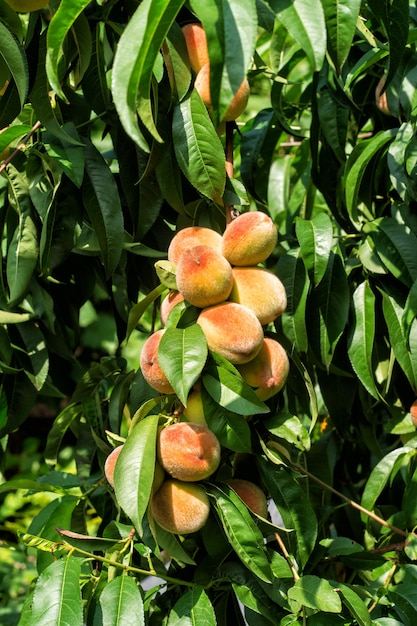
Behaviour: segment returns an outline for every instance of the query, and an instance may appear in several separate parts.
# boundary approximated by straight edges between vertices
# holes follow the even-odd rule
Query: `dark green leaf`
[[[311,575],[305,575],[295,582],[294,586],[289,589],[288,594],[289,600],[296,601],[299,605],[309,607],[321,611],[333,613],[340,613],[342,609],[342,603],[336,591],[327,580]]]
[[[185,592],[175,604],[169,613],[167,626],[194,626],[198,624],[203,624],[206,626],[216,626],[217,623],[215,613],[208,596],[203,588],[199,586],[195,587]]]
[[[28,90],[28,71],[26,55],[23,47],[14,33],[8,29],[6,23],[0,21],[0,58],[3,58],[9,69],[18,91],[21,107],[22,109],[25,102]]]
[[[234,413],[241,415],[253,415],[259,413],[265,413],[269,412],[269,408],[262,402],[258,398],[253,390],[241,377],[230,372],[222,366],[217,367],[210,365],[205,368],[202,378],[203,384],[210,395],[219,405]]]
[[[333,229],[330,217],[325,213],[320,213],[311,220],[304,220],[296,217],[296,233],[301,249],[301,255],[308,271],[312,271],[314,275],[314,283],[316,287],[319,284],[325,274],[333,241]]]
[[[276,272],[283,284],[285,288],[287,296],[287,307],[283,314],[275,323],[281,326],[284,333],[291,346],[294,346],[297,352],[307,352],[308,348],[308,340],[306,324],[306,308],[307,298],[310,288],[310,281],[301,254],[301,249],[291,250],[280,257]]]
[[[122,574],[109,582],[104,588],[99,597],[97,608],[94,615],[93,626],[145,626],[144,610],[142,597],[134,578],[126,574]]]
[[[412,323],[407,340],[403,330],[402,321],[404,311],[400,305],[394,297],[385,292],[382,292],[383,300],[383,310],[384,316],[388,329],[390,343],[396,359],[407,377],[412,388],[417,390],[417,320]]]
[[[325,16],[328,39],[328,48],[329,54],[336,68],[339,73],[347,58],[351,48],[353,38],[355,34],[357,18],[358,19],[361,6],[361,0],[321,0]]]

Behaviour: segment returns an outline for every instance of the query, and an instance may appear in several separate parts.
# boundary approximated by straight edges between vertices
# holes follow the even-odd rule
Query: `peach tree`
[[[25,626],[151,626],[208,625],[408,626],[417,620],[417,435],[417,213],[416,72],[417,8],[407,0],[51,0],[49,4],[0,0],[0,213],[1,235],[0,330],[0,446],[2,555],[0,621]],[[243,341],[251,334],[238,314],[212,344],[198,320],[206,303],[179,298],[162,322],[161,301],[177,290],[176,265],[167,253],[175,235],[190,227],[207,229],[223,240],[228,227],[248,212],[268,216],[277,234],[267,254],[245,264],[278,280],[285,292],[286,306],[261,323],[257,355],[264,338],[279,344],[289,365],[273,394],[262,394],[242,366],[220,350],[231,334]],[[189,487],[204,508],[203,523],[179,532],[167,524],[176,491],[159,467],[161,431],[198,419],[216,440],[216,465]],[[36,570],[13,600],[4,566],[21,554]],[[163,329],[162,338],[149,363],[157,363],[169,384],[161,391],[145,376],[144,345]],[[249,481],[269,506],[256,508],[231,481]],[[17,463],[34,437],[41,453],[31,468]],[[251,300],[263,304],[272,290],[251,277]],[[187,497],[179,506],[183,516],[195,517]],[[110,474],[106,462],[115,448],[120,452]],[[184,27],[192,24],[202,29],[193,41]],[[153,515],[157,495],[166,513]],[[221,296],[230,304],[231,290]]]

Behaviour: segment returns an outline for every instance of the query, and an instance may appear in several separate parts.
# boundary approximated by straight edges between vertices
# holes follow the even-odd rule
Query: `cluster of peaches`
[[[159,362],[158,351],[169,315],[175,306],[191,305],[198,308],[196,322],[202,330],[209,350],[222,356],[237,369],[245,382],[252,387],[260,400],[267,400],[280,391],[286,382],[289,369],[289,361],[286,352],[279,342],[264,334],[264,327],[284,312],[287,303],[285,289],[278,277],[261,265],[272,252],[277,242],[277,229],[270,217],[259,210],[240,214],[229,224],[222,235],[206,227],[187,227],[177,232],[168,249],[168,259],[176,269],[176,290],[171,290],[161,303],[161,328],[153,332],[143,346],[140,357],[140,366],[144,378],[151,387],[162,394],[176,394]],[[157,442],[157,462],[151,507],[153,517],[160,526],[171,533],[186,534],[203,528],[209,514],[209,500],[201,481],[210,477],[220,466],[221,446],[216,436],[210,429],[205,418],[201,392],[201,381],[197,380],[187,399],[186,406],[173,417],[173,421],[160,429]],[[252,511],[264,517],[268,514],[266,496],[258,485],[244,479],[230,478],[229,484]],[[107,478],[111,483],[117,452],[116,448],[108,459],[105,469]]]

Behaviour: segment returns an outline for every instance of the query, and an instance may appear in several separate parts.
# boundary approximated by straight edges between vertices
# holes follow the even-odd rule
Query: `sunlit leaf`
[[[126,574],[122,574],[109,582],[104,588],[100,594],[96,610],[94,615],[93,626],[144,626],[145,622],[143,602],[138,586],[133,577]]]

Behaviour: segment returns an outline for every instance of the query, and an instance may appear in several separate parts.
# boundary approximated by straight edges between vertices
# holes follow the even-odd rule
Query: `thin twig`
[[[0,173],[2,173],[10,162],[11,162],[18,152],[19,152],[24,148],[26,144],[32,136],[42,125],[38,119],[34,124],[29,132],[27,133],[19,144],[9,156],[8,158],[4,160],[0,167]]]

